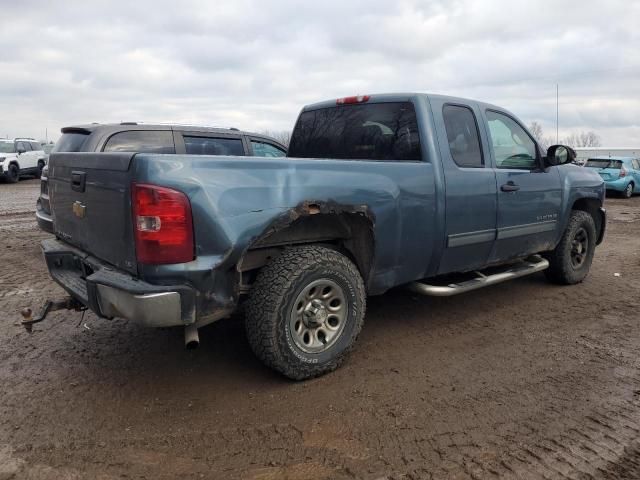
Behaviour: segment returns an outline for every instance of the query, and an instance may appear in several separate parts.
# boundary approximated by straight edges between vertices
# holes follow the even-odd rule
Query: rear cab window
[[[90,135],[89,131],[84,133],[77,132],[71,132],[67,133],[63,133],[61,137],[57,140],[50,153],[63,152],[78,152],[83,151],[83,146]]]
[[[175,149],[172,132],[167,130],[130,130],[116,133],[108,139],[103,149],[104,152],[135,152],[144,153],[175,154]]]
[[[403,160],[412,161],[421,160],[420,140],[415,110],[412,102],[388,102],[382,103],[336,105],[302,112],[295,126],[287,156],[302,158],[365,159],[370,160]]]

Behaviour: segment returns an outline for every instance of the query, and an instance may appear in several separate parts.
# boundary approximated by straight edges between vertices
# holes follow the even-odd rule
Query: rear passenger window
[[[244,150],[241,138],[220,138],[193,136],[184,136],[185,149],[187,154],[206,155],[244,156]]]
[[[109,152],[119,152],[117,151],[148,153],[171,154],[175,153],[175,149],[173,141],[173,134],[169,131],[137,131],[134,130],[117,133],[110,137],[102,151]]]
[[[264,157],[284,157],[286,154],[286,152],[270,144],[256,141],[251,141],[253,152],[253,156]]]
[[[449,148],[453,159],[456,164],[461,167],[483,167],[484,164],[475,117],[471,109],[467,107],[452,105],[445,105],[443,108],[443,115]]]
[[[30,142],[30,144],[32,148],[32,150],[37,151],[42,150],[42,145],[36,142]]]

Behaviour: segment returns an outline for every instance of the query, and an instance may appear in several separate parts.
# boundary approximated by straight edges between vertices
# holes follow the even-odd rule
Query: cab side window
[[[172,132],[168,131],[151,131],[133,130],[120,132],[115,134],[110,137],[103,149],[104,152],[137,152],[144,153],[175,154]]]
[[[537,160],[536,146],[534,142],[520,125],[508,116],[491,110],[486,111],[491,140],[492,144],[497,168],[512,169],[521,169],[532,170],[538,167]]]
[[[273,145],[266,143],[252,140],[251,143],[253,151],[253,156],[264,157],[282,157],[286,156],[286,152],[278,148]]]
[[[187,154],[204,155],[242,156],[244,156],[244,150],[241,138],[229,137],[218,137],[220,138],[197,136],[188,136],[183,136],[185,148]]]
[[[24,142],[20,141],[22,142],[17,142],[16,146],[16,150],[19,151],[21,151],[28,152],[32,150],[30,145],[28,142]]]
[[[453,159],[456,164],[461,167],[474,168],[482,168],[484,164],[475,116],[470,108],[456,105],[445,105],[443,108],[443,115],[449,148]]]

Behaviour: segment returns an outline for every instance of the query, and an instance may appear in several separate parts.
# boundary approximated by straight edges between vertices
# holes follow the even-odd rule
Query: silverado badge
[[[72,206],[73,213],[79,218],[85,218],[86,206],[84,205],[79,201],[75,201]]]

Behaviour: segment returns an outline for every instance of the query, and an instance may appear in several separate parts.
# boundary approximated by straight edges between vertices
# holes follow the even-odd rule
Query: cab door
[[[474,102],[460,103],[437,97],[430,99],[443,168],[446,195],[445,204],[445,248],[439,264],[438,274],[477,269],[485,266],[493,247],[496,235],[496,218],[497,210],[495,173],[489,161],[486,137],[479,127],[479,110]]]
[[[561,181],[558,167],[544,168],[542,164],[542,155],[534,140],[515,118],[508,113],[487,108],[483,113],[491,146],[492,158],[497,184],[498,213],[497,218],[497,233],[495,245],[490,257],[490,262],[494,263],[525,256],[554,248],[560,223],[560,216],[562,197]]]

